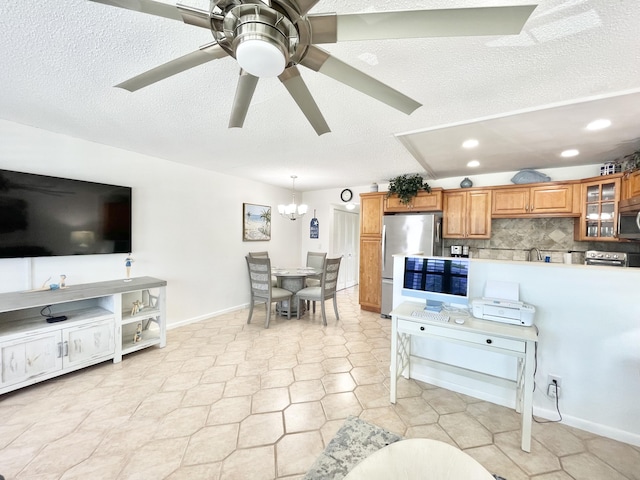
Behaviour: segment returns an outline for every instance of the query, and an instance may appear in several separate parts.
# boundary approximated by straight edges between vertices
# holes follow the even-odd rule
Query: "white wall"
[[[345,209],[345,203],[341,201],[340,196],[341,191],[345,188],[350,188],[353,193],[353,203],[359,205],[359,195],[369,191],[369,186],[351,187],[346,186],[340,188],[317,191],[305,192],[304,197],[304,201],[309,207],[309,213],[302,219],[301,226],[301,261],[303,265],[306,260],[306,251],[326,251],[330,256],[335,254],[334,247],[331,243],[331,227],[334,221],[333,214],[335,209]],[[309,232],[310,221],[313,217],[314,209],[316,210],[316,216],[320,225],[318,239],[310,239],[310,230]]]
[[[637,414],[640,395],[640,305],[638,293],[640,282],[640,269],[557,264],[538,262],[504,262],[472,259],[470,271],[470,295],[475,298],[481,297],[487,280],[519,282],[521,300],[536,307],[535,323],[539,329],[537,357],[536,390],[534,394],[534,413],[552,419],[557,418],[554,401],[545,395],[548,374],[561,377],[562,389],[559,404],[565,423],[589,431],[640,446],[640,418]],[[436,376],[450,388],[491,400],[504,405],[513,405],[513,394],[468,381],[462,377]],[[457,354],[462,361],[481,364],[488,359],[477,352],[462,348]],[[394,287],[394,306],[405,300],[413,301],[417,300],[401,296],[401,283],[395,282]],[[433,379],[434,373],[426,368],[416,368],[415,378]],[[503,358],[492,358],[492,368],[504,370]],[[394,266],[395,272],[404,259],[398,255]],[[415,351],[419,351],[421,339],[417,339]]]
[[[272,212],[272,240],[268,242],[242,242],[242,202],[273,206],[289,202],[291,191],[219,174],[0,120],[0,168],[107,183],[132,186],[134,202],[134,276],[150,275],[168,280],[168,316],[170,325],[202,318],[243,306],[249,299],[244,255],[251,250],[268,250],[275,264],[296,264],[304,262],[307,250],[330,250],[332,211],[342,205],[339,195],[342,188],[305,193],[302,199],[320,220],[320,239],[309,239],[309,214],[300,222],[291,222]],[[541,330],[537,382],[543,389],[549,372],[562,377],[563,387],[561,407],[567,423],[640,446],[640,421],[636,406],[640,393],[640,305],[637,299],[640,269],[546,265],[473,261],[473,295],[480,296],[485,280],[494,278],[520,281],[523,299],[538,308],[537,323]],[[0,292],[24,290],[39,285],[48,277],[66,273],[68,285],[124,277],[124,255],[90,256],[0,260]],[[547,173],[555,180],[585,177],[599,174],[594,167]],[[553,403],[538,391],[533,398],[536,412],[553,417]],[[512,174],[484,177],[488,183],[472,177],[477,186],[509,183]],[[369,187],[352,187],[355,203]],[[431,182],[432,186],[457,187],[460,179],[449,179],[450,184]]]
[[[300,254],[299,227],[277,215],[277,204],[290,202],[290,190],[279,188],[224,175],[65,136],[6,121],[0,121],[0,168],[19,171],[129,186],[133,187],[133,276],[154,276],[168,281],[168,325],[202,318],[245,305],[249,300],[247,272],[244,256],[251,250],[269,250],[274,264],[297,264]],[[0,259],[0,292],[24,290],[40,286],[50,275],[55,282],[60,274],[67,274],[67,285],[121,278],[125,275],[124,260],[126,255],[106,255],[38,258],[32,259]],[[242,242],[242,206],[243,202],[270,205],[272,209],[272,240],[268,242]]]

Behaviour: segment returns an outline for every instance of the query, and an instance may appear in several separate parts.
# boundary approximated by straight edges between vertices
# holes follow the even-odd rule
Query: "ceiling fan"
[[[326,134],[330,129],[300,74],[298,64],[326,75],[407,114],[417,109],[422,104],[331,55],[316,45],[346,41],[461,36],[518,34],[537,5],[398,11],[348,14],[325,13],[313,14],[308,13],[320,0],[212,0],[208,11],[179,4],[171,5],[151,0],[89,0],[95,2],[176,20],[212,31],[214,41],[193,52],[154,68],[121,83],[116,86],[132,92],[199,65],[229,56],[235,58],[240,67],[239,79],[232,109],[229,127],[242,127],[259,78],[278,76],[318,135]]]

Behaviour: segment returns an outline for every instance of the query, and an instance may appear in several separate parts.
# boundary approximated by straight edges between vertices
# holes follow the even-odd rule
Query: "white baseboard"
[[[515,397],[513,392],[506,389],[502,392],[495,387],[483,385],[475,385],[463,377],[458,377],[461,381],[457,382],[455,376],[444,375],[436,370],[421,365],[411,369],[411,378],[420,381],[466,395],[510,408],[515,408]],[[612,427],[562,413],[562,424],[628,444],[640,447],[640,435],[618,429]],[[559,418],[556,409],[543,408],[533,405],[533,415],[548,420],[555,420]],[[414,362],[412,357],[412,366],[419,362]]]
[[[640,447],[640,435],[633,433],[621,430],[587,420],[562,413],[562,424],[615,440]],[[558,413],[556,410],[541,408],[534,406],[534,415],[548,420],[556,420],[558,417]]]
[[[191,318],[186,319],[176,322],[172,322],[167,324],[167,329],[169,330],[183,326],[201,321],[218,316],[239,310],[241,310],[249,307],[248,303],[238,306],[232,307]]]

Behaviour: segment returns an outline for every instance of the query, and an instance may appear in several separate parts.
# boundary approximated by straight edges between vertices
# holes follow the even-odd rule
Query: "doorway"
[[[333,213],[333,223],[331,244],[332,246],[332,256],[342,256],[337,288],[340,290],[357,285],[359,276],[359,213],[341,210],[334,208]]]

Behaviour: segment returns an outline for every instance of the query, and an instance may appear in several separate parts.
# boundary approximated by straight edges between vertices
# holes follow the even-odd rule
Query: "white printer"
[[[472,315],[476,318],[523,326],[532,326],[535,314],[535,307],[519,301],[519,283],[507,282],[487,281],[485,288],[485,296],[480,299],[476,299],[472,300]]]
[[[518,301],[517,302],[506,300],[486,298],[472,300],[472,312],[473,316],[480,319],[489,320],[518,325],[529,326],[533,324],[535,313],[535,307]]]

